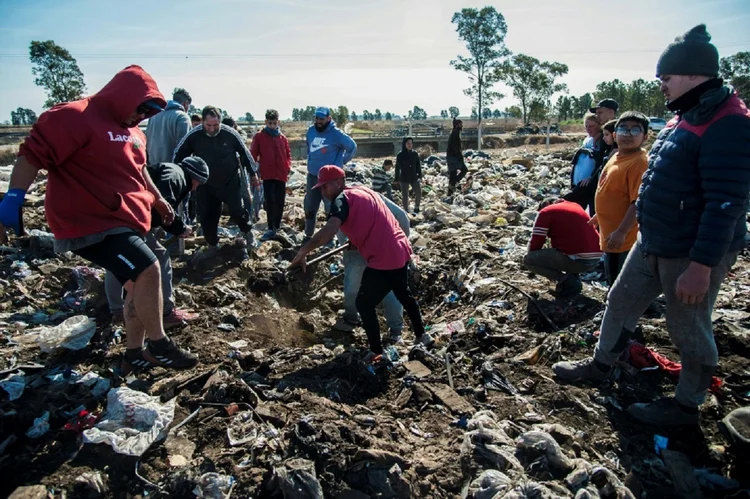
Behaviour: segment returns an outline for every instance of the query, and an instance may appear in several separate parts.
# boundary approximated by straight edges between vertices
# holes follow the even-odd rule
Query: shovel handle
[[[336,248],[307,262],[308,266],[318,263],[331,257],[349,248],[351,243],[347,242],[347,243]],[[300,272],[302,267],[298,266],[291,269],[286,273],[289,275],[293,275]]]

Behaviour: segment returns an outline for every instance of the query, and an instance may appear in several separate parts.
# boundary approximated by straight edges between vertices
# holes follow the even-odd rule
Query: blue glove
[[[10,189],[6,194],[0,204],[0,223],[6,227],[13,229],[18,237],[23,234],[22,213],[22,206],[26,195],[26,191],[22,189]]]

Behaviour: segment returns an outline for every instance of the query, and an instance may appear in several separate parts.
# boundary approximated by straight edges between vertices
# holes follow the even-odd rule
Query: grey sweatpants
[[[414,180],[416,181],[410,183],[402,181],[400,183],[402,195],[402,202],[404,209],[408,214],[409,210],[409,189],[410,185],[414,192],[415,198],[415,210],[418,211],[420,210],[421,198],[422,193],[421,188],[421,184],[419,180]]]
[[[164,315],[169,315],[173,310],[175,306],[173,295],[172,270],[170,256],[168,250],[160,244],[154,235],[152,230],[146,234],[145,240],[146,244],[153,252],[159,262],[161,277],[163,300],[164,304],[163,311]],[[110,312],[122,311],[124,306],[123,293],[123,286],[111,272],[107,271],[105,277],[105,291],[109,306]]]
[[[529,251],[524,258],[523,263],[530,271],[547,278],[553,281],[558,282],[565,278],[567,274],[578,274],[591,271],[597,267],[599,259],[572,259],[567,255],[553,248],[544,248],[539,250]]]
[[[718,353],[713,335],[711,315],[721,284],[736,261],[738,251],[727,253],[719,264],[712,269],[709,288],[703,302],[693,305],[684,304],[676,295],[676,281],[689,265],[689,258],[663,258],[644,254],[639,240],[631,250],[622,270],[610,291],[602,323],[599,341],[594,352],[594,359],[607,365],[613,364],[624,350],[642,314],[653,300],[663,293],[666,300],[666,326],[672,341],[679,349],[682,365],[682,369],[675,396],[678,402],[687,406],[696,407],[703,402],[713,374],[718,363]]]
[[[305,236],[312,236],[315,231],[318,210],[322,199],[324,205],[324,209],[327,214],[330,210],[330,202],[323,198],[320,189],[312,189],[318,181],[317,175],[313,175],[308,173],[307,177],[305,197],[304,198],[305,224]]]

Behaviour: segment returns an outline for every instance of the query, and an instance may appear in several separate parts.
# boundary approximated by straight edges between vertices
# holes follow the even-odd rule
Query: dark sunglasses
[[[620,126],[622,127],[617,127],[615,131],[619,135],[623,135],[639,136],[643,134],[643,130],[639,127],[635,127],[631,128],[624,127]]]

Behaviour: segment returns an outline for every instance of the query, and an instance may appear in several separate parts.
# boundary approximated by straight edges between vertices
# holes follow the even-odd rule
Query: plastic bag
[[[245,411],[237,414],[233,419],[227,429],[227,435],[231,446],[236,446],[255,441],[258,436],[258,431],[256,425],[253,421],[253,415],[251,411]]]
[[[79,350],[85,348],[94,334],[96,329],[96,325],[95,321],[83,315],[77,315],[66,320],[58,326],[42,328],[37,341],[42,351],[46,353],[51,353],[60,348],[66,348],[72,350]]]
[[[111,389],[107,396],[107,408],[100,421],[96,426],[83,432],[83,442],[88,443],[108,443],[117,453],[134,456],[141,456],[153,442],[166,436],[167,429],[174,419],[175,398],[162,405],[158,398],[124,387]]]
[[[198,483],[193,491],[196,496],[200,498],[219,499],[224,499],[229,497],[229,492],[232,486],[235,481],[234,477],[216,473],[205,473],[198,479]]]
[[[493,499],[496,495],[508,490],[511,485],[511,479],[502,472],[495,470],[486,470],[477,478],[470,485],[469,491],[472,495],[473,499]]]
[[[49,419],[50,415],[49,411],[45,411],[40,417],[35,419],[33,423],[31,428],[26,432],[26,436],[33,439],[41,437],[48,432],[50,428],[49,423]]]
[[[316,476],[315,466],[313,462],[305,459],[297,458],[288,461],[281,467],[274,468],[274,483],[282,493],[284,499],[324,499],[322,488]]]
[[[516,445],[519,450],[532,450],[545,455],[550,465],[558,469],[568,472],[573,468],[573,462],[563,452],[559,445],[550,434],[542,431],[529,431],[520,436],[516,441]]]
[[[0,382],[0,388],[4,389],[9,395],[9,400],[13,401],[19,398],[22,394],[25,388],[25,377],[23,373],[17,373],[10,375],[1,381]]]

